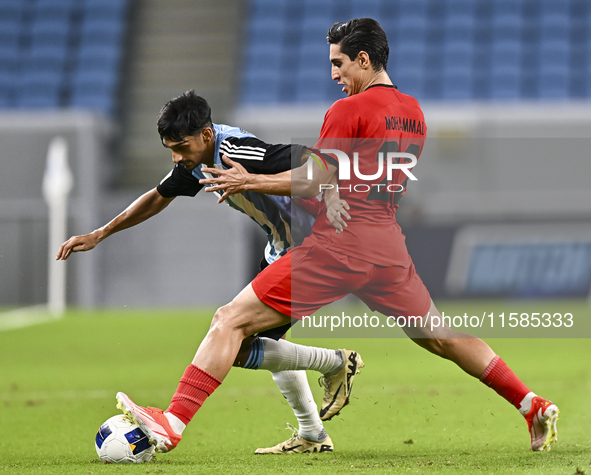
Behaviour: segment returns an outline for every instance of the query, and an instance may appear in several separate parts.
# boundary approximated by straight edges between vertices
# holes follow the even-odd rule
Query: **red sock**
[[[183,423],[188,424],[203,404],[206,398],[211,395],[214,391],[221,383],[218,379],[194,365],[190,364],[186,369],[181,379],[178,387],[173,397],[170,405],[166,411],[171,413],[180,419]]]
[[[518,409],[520,409],[520,403],[530,391],[525,385],[497,354],[486,368],[480,379],[485,384],[495,390],[495,391]]]

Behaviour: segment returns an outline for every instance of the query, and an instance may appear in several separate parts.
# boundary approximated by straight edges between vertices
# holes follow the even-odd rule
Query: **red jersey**
[[[342,199],[346,200],[350,207],[351,220],[347,221],[348,227],[338,235],[324,213],[315,221],[310,238],[331,250],[382,266],[397,265],[407,267],[412,263],[405,244],[405,238],[396,220],[395,215],[400,198],[406,191],[408,176],[401,170],[387,165],[387,152],[407,152],[419,158],[426,135],[426,127],[423,114],[416,99],[400,92],[392,85],[374,85],[363,92],[337,101],[326,113],[319,140],[314,147],[318,150],[337,149],[347,154],[350,163],[343,162],[339,163],[339,192]],[[390,163],[403,163],[407,158],[390,158]],[[337,164],[336,154],[325,155],[331,162]],[[381,172],[378,158],[383,159]]]

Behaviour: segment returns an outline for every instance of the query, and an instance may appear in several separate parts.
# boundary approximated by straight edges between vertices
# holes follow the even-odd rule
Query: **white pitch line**
[[[7,331],[44,323],[57,320],[62,316],[51,313],[48,309],[46,305],[40,305],[17,309],[0,314],[0,331]]]

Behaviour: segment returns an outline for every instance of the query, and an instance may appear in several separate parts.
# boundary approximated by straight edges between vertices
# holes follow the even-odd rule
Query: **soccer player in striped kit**
[[[141,196],[120,214],[104,226],[86,235],[72,237],[60,247],[57,259],[67,259],[73,252],[88,251],[110,235],[143,222],[163,210],[178,196],[194,196],[203,188],[213,186],[201,184],[200,180],[214,177],[213,173],[228,167],[222,158],[235,165],[240,165],[250,173],[270,175],[289,171],[294,161],[301,166],[301,158],[309,153],[306,147],[298,145],[268,144],[242,129],[212,123],[210,108],[205,99],[189,91],[168,102],[162,109],[158,119],[158,129],[163,145],[171,151],[175,166],[159,185]],[[290,445],[289,450],[283,450],[283,446],[257,449],[257,453],[283,453],[332,452],[334,447],[321,422],[331,419],[348,403],[352,381],[363,364],[358,354],[351,350],[334,350],[296,345],[283,340],[284,345],[292,345],[299,353],[299,366],[296,370],[282,371],[284,357],[272,348],[265,348],[265,342],[281,339],[293,323],[287,322],[282,326],[246,338],[234,358],[233,365],[251,369],[269,369],[275,382],[294,411],[300,428],[292,437],[299,443]],[[307,211],[317,212],[321,205],[318,199],[300,200],[301,206],[288,196],[275,196],[246,190],[224,199],[228,205],[252,218],[267,234],[268,241],[261,264],[262,269],[276,261],[309,234],[315,217]],[[305,373],[306,369],[319,371],[325,390],[325,399],[319,412],[315,403]],[[345,387],[334,398],[335,386]],[[213,191],[221,198],[223,194]]]

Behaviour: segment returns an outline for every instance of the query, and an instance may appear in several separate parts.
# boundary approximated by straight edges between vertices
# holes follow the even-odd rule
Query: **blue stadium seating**
[[[39,0],[34,3],[31,10],[34,21],[56,21],[61,22],[64,27],[69,27],[73,14],[78,5],[76,2],[69,0]]]
[[[283,45],[280,43],[265,43],[258,45],[251,45],[245,53],[246,62],[249,66],[247,73],[248,75],[252,71],[267,71],[271,72],[279,69],[281,65],[281,61],[283,57]]]
[[[461,41],[473,43],[475,39],[476,22],[474,16],[467,14],[459,13],[461,14],[454,14],[447,17],[444,23],[444,41]]]
[[[377,18],[388,35],[391,50],[389,68],[392,78],[403,91],[431,100],[498,100],[591,98],[591,3],[587,0],[346,0],[249,0],[244,57],[242,103],[261,103],[331,101],[343,95],[331,81],[327,46],[324,38],[329,27],[337,20],[367,16]],[[116,101],[129,0],[0,0],[0,107],[69,106],[97,108],[108,113],[117,110]],[[47,88],[39,84],[39,77],[50,72]],[[84,77],[92,72],[98,73],[95,81]]]
[[[330,76],[329,71],[325,70],[315,69],[306,67],[299,70],[296,78],[295,99],[298,102],[318,102],[322,103],[325,99],[327,91],[330,86]]]
[[[471,99],[473,95],[472,86],[474,81],[473,74],[474,46],[472,42],[464,41],[450,41],[445,44],[443,50],[443,71],[442,75],[441,94],[442,99],[447,100],[466,100]]]
[[[516,100],[520,99],[523,80],[522,75],[522,71],[520,67],[516,67],[509,65],[503,65],[496,68],[492,69],[491,75],[490,92],[490,98],[502,100]]]
[[[539,38],[541,41],[546,40],[559,40],[569,42],[571,34],[571,22],[569,16],[565,14],[555,14],[553,15],[543,16],[540,18],[539,33]]]
[[[71,100],[71,107],[77,109],[88,109],[102,112],[108,116],[114,114],[115,104],[114,92],[110,89],[104,90],[98,90],[90,86],[88,89],[75,90]]]
[[[503,41],[499,41],[494,43],[491,48],[490,61],[491,69],[493,70],[501,68],[507,68],[520,69],[523,61],[522,54],[522,43],[515,40],[507,40]]]
[[[123,48],[123,39],[129,0],[0,0],[0,108],[44,108],[83,107],[110,113],[116,111],[117,88]]]
[[[492,18],[492,41],[505,41],[510,40],[517,41],[521,41],[523,33],[524,23],[522,16],[509,14],[500,14]]]
[[[550,64],[554,66],[558,66],[564,69],[568,72],[570,61],[570,44],[568,41],[558,40],[545,40],[540,42],[539,46],[540,52],[540,70],[543,70],[544,66]]]
[[[27,9],[27,5],[21,0],[3,0],[0,3],[0,21],[8,23],[18,24],[22,21],[24,16]]]
[[[425,78],[425,73],[424,68],[418,67],[406,67],[395,71],[397,73],[393,75],[393,81],[401,92],[418,97],[422,97]]]
[[[10,45],[8,46],[0,46],[0,71],[5,71],[14,72],[18,67],[20,63],[20,48],[16,45]]]
[[[80,42],[84,45],[93,44],[97,45],[102,44],[121,45],[123,38],[123,34],[125,26],[123,19],[113,19],[93,18],[91,17],[84,20],[80,34]]]
[[[303,0],[300,6],[304,19],[307,17],[312,18],[310,17],[321,18],[327,20],[332,17],[335,12],[335,2],[332,0]]]
[[[66,9],[71,8],[80,3],[78,0],[36,0],[34,3],[34,8],[41,9]]]
[[[16,72],[0,68],[0,108],[8,108],[13,106],[14,86],[16,79]]]
[[[587,63],[587,68],[586,73],[584,79],[585,96],[588,98],[591,97],[591,62]]]
[[[466,15],[474,17],[475,10],[476,6],[476,2],[473,0],[448,0],[445,4],[445,10],[447,16],[451,16],[458,15],[462,16]]]
[[[300,27],[301,29],[301,35],[302,41],[313,42],[315,48],[320,49],[322,45],[326,45],[326,37],[329,27],[333,24],[329,22],[327,17],[304,16]]]
[[[350,18],[364,16],[376,17],[388,35],[390,46],[389,72],[402,91],[433,100],[503,100],[562,99],[591,97],[591,6],[588,0],[353,0],[347,2],[304,0],[291,0],[299,3],[301,14],[298,29],[282,26],[271,33],[288,57],[298,57],[287,71],[286,65],[268,60],[267,68],[278,67],[287,74],[297,94],[276,93],[273,100],[298,101],[318,101],[324,92],[326,102],[339,96],[320,81],[325,67],[324,42],[320,38],[334,21],[336,12],[342,12]],[[256,16],[275,12],[275,17],[285,16],[287,0],[252,0],[249,44],[261,44],[255,30],[266,27]],[[304,86],[296,83],[306,76],[316,90],[306,94]],[[248,90],[243,95],[243,102],[256,101],[257,92]],[[246,58],[257,56],[247,45]],[[248,77],[250,65],[246,59],[244,75]],[[256,83],[248,82],[250,88],[257,87]],[[319,68],[322,72],[312,73],[313,68]]]
[[[504,15],[511,16],[518,16],[522,15],[524,9],[524,5],[522,0],[491,0],[493,8],[493,15],[496,16]]]
[[[65,48],[51,44],[37,46],[30,48],[24,56],[24,61],[22,69],[24,72],[47,71],[56,71],[60,72],[64,70],[68,59],[68,50]]]
[[[7,20],[0,18],[0,47],[18,47],[22,31],[22,27],[17,23]]]
[[[283,43],[283,40],[287,26],[287,19],[284,17],[280,17],[270,22],[266,19],[258,18],[249,25],[249,44],[255,49],[260,45],[267,43]]]
[[[443,61],[444,69],[455,69],[457,68],[472,69],[474,54],[474,45],[469,42],[457,41],[459,42],[449,42],[444,45],[443,54]]]
[[[399,18],[407,18],[415,16],[419,16],[424,18],[428,15],[429,0],[399,0],[397,3],[398,8],[398,12]]]
[[[307,70],[314,69],[320,70],[330,78],[330,71],[331,65],[329,57],[329,48],[327,44],[323,49],[313,48],[313,40],[309,40],[302,43],[299,48],[295,59],[299,65],[299,69],[303,69]]]
[[[117,71],[79,71],[74,77],[72,84],[71,106],[75,108],[92,108],[103,112],[107,115],[111,115],[114,111],[117,88]]]
[[[252,18],[263,17],[270,17],[283,16],[287,9],[290,0],[252,0],[250,3],[250,8],[251,12],[250,17]]]
[[[475,70],[475,74],[481,74],[489,70],[491,65],[491,56],[493,45],[491,42],[483,42],[475,41],[474,45],[473,66]]]
[[[16,87],[16,106],[20,108],[57,108],[61,106],[61,94],[63,82],[63,73],[56,71],[29,71],[21,74],[20,82]]]
[[[545,40],[540,43],[539,80],[539,92],[541,97],[552,99],[567,99],[570,94],[570,42],[559,40]]]
[[[560,67],[555,67],[551,68],[546,68],[540,73],[539,82],[539,90],[540,96],[549,99],[568,99],[570,95],[570,78],[569,71]]]
[[[445,100],[460,100],[464,101],[473,99],[473,85],[474,81],[473,74],[473,68],[459,66],[457,67],[449,67],[444,70],[443,76],[441,97]]]
[[[84,71],[118,71],[120,64],[122,52],[121,49],[108,44],[106,45],[84,45],[79,49],[76,67],[77,70]]]
[[[85,16],[91,18],[109,19],[118,18],[124,18],[126,14],[128,6],[127,0],[86,0],[82,6],[83,11]]]
[[[280,70],[277,68],[268,70],[254,69],[248,71],[245,78],[245,86],[243,92],[243,101],[247,103],[261,103],[265,104],[274,103],[278,103],[280,97],[281,77]]]
[[[383,1],[379,0],[365,0],[362,2],[354,2],[350,5],[349,18],[364,18],[366,17],[373,18],[379,21],[381,16],[381,12]]]
[[[426,78],[425,60],[427,48],[425,42],[400,42],[399,47],[395,51],[392,60],[392,64],[390,68],[392,81],[397,85],[400,90],[406,94],[415,95],[419,97],[422,95]]]
[[[393,14],[394,15],[385,15],[380,24],[384,30],[389,40],[389,43],[393,41],[397,34],[398,23],[398,19],[397,15]]]
[[[391,55],[391,61],[396,72],[399,73],[406,67],[413,68],[424,69],[427,47],[425,42],[404,42],[400,41],[399,46]]]
[[[54,18],[46,19],[39,18],[32,25],[29,33],[30,43],[32,47],[51,45],[67,50],[70,31],[69,24],[64,25],[64,22]]]
[[[400,17],[397,19],[396,32],[396,36],[394,39],[397,49],[403,48],[402,43],[415,42],[421,42],[426,41],[428,33],[429,23],[428,18],[421,16],[413,15],[408,17]]]
[[[540,12],[542,17],[547,16],[551,17],[558,16],[569,16],[570,10],[571,0],[539,0],[541,5]]]

